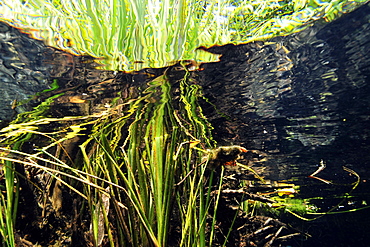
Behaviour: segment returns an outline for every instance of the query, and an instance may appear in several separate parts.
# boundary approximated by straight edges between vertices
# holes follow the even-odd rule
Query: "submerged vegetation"
[[[202,89],[186,67],[178,65],[168,68],[162,75],[148,79],[146,84],[132,91],[129,97],[117,97],[103,110],[92,115],[80,116],[53,117],[54,96],[45,101],[43,105],[32,112],[20,114],[12,124],[1,130],[0,148],[2,165],[0,234],[3,247],[29,243],[42,245],[101,246],[233,246],[243,243],[275,245],[295,236],[304,234],[277,220],[277,214],[288,212],[303,220],[308,220],[309,214],[321,214],[309,201],[293,197],[299,188],[293,184],[279,183],[268,184],[252,168],[236,161],[240,154],[252,152],[240,146],[218,147],[212,136],[212,127],[203,113],[199,101],[203,100]],[[235,178],[235,170],[230,168],[238,166],[244,178]],[[360,181],[355,172],[346,168],[349,173],[358,178],[352,186],[354,190]],[[320,168],[310,176],[325,181],[317,174],[324,168]],[[255,152],[255,156],[262,157],[263,153]]]
[[[44,239],[45,243],[49,241],[56,245],[75,243],[91,243],[97,246],[104,245],[154,246],[211,246],[216,237],[217,209],[220,198],[224,169],[222,165],[213,170],[208,167],[207,150],[216,147],[211,135],[211,128],[198,103],[202,89],[189,77],[189,73],[185,72],[184,77],[177,81],[170,81],[166,74],[149,81],[147,86],[137,98],[116,99],[112,107],[98,114],[81,117],[47,118],[37,115],[33,121],[12,124],[2,130],[1,149],[1,156],[4,178],[1,206],[2,211],[0,228],[3,246],[14,246],[18,242],[27,242],[14,229],[29,228],[36,224],[41,231],[52,231],[61,235],[55,239]],[[79,151],[75,153],[69,149],[73,142],[79,142]],[[52,122],[65,127],[56,131],[50,131]],[[83,138],[80,134],[88,128],[90,135]],[[35,153],[30,153],[30,146],[24,147],[30,144]],[[227,161],[238,159],[235,155]],[[78,229],[74,228],[72,224],[79,224]],[[41,111],[47,114],[47,107]],[[56,219],[64,222],[61,226]],[[20,208],[23,215],[17,214]],[[67,227],[69,231],[58,227]],[[26,206],[30,211],[24,212]],[[38,220],[34,214],[41,216]],[[175,96],[178,89],[179,96]],[[223,241],[227,243],[227,236]]]
[[[127,0],[99,1],[63,0],[59,1],[43,0],[1,0],[0,5],[0,19],[31,34],[34,38],[44,40],[47,44],[74,54],[84,54],[98,58],[104,69],[130,71],[150,67],[163,67],[180,60],[195,60],[199,62],[204,62],[215,60],[215,56],[196,49],[201,46],[224,45],[230,43],[236,44],[259,40],[265,40],[280,35],[285,35],[301,30],[314,21],[321,19],[331,21],[343,13],[349,12],[367,1],[363,0],[351,1],[346,0],[334,1],[303,1],[299,0],[285,1],[274,0],[270,1],[261,0],[249,1],[221,0],[196,1],[184,0],[179,1],[171,0],[158,1],[154,0]]]
[[[321,214],[308,201],[292,198],[299,188],[293,184],[267,185],[258,171],[236,161],[239,155],[248,152],[243,146],[218,147],[212,136],[212,127],[205,115],[199,102],[207,100],[188,66],[178,64],[167,68],[161,75],[147,75],[145,84],[134,87],[124,96],[120,95],[98,112],[90,115],[53,117],[53,107],[57,107],[56,99],[64,93],[49,97],[33,111],[19,114],[14,121],[0,131],[1,188],[0,209],[0,233],[2,246],[34,245],[128,246],[231,246],[241,244],[270,246],[302,233],[277,220],[274,216],[281,212],[290,212],[302,219],[304,214]],[[319,18],[331,20],[341,13],[351,9],[361,2],[343,1],[328,2],[304,1],[242,1],[200,1],[196,2],[176,1],[137,1],[11,1],[2,0],[0,7],[2,19],[33,34],[35,38],[47,39],[49,44],[76,54],[87,54],[108,59],[99,61],[114,70],[130,70],[144,67],[163,66],[177,60],[195,59],[199,61],[209,61],[206,53],[194,55],[194,50],[200,46],[242,42],[288,34]],[[239,167],[247,178],[235,179],[232,169],[224,165]],[[360,181],[355,171],[345,169],[358,180],[349,186],[354,190]],[[317,179],[317,172],[310,176]]]
[[[118,100],[113,107],[94,116],[76,117],[67,117],[56,121],[60,124],[74,122],[64,129],[50,133],[40,132],[39,129],[57,120],[52,118],[45,118],[18,125],[14,124],[3,130],[2,149],[3,171],[6,178],[5,190],[9,190],[2,199],[3,217],[7,221],[2,224],[2,242],[10,247],[14,242],[14,226],[16,222],[17,203],[12,198],[19,198],[19,186],[32,187],[27,189],[39,195],[38,201],[45,201],[44,210],[49,211],[45,206],[50,204],[52,213],[61,217],[65,214],[62,200],[71,201],[75,196],[63,199],[61,187],[79,196],[77,200],[80,206],[73,209],[83,213],[88,207],[90,227],[81,223],[82,231],[91,232],[92,239],[87,239],[100,246],[106,234],[111,247],[115,242],[135,246],[167,246],[171,219],[173,215],[173,208],[177,207],[182,236],[179,240],[185,245],[194,245],[205,246],[206,242],[204,232],[206,216],[211,203],[208,191],[208,201],[204,197],[204,175],[206,163],[196,167],[196,171],[183,180],[181,186],[174,185],[185,177],[202,156],[196,157],[190,145],[192,140],[199,142],[208,147],[212,146],[207,120],[203,117],[196,100],[200,86],[190,85],[186,77],[180,81],[181,95],[177,100],[173,100],[172,88],[167,78],[163,75],[151,81],[140,97],[136,98]],[[91,134],[79,144],[80,154],[71,159],[66,146],[87,128],[91,129]],[[20,152],[25,142],[38,137],[42,137],[44,143],[52,143],[41,148],[35,148],[35,154]],[[18,170],[17,164],[25,165],[25,174]],[[22,194],[22,204],[33,200]],[[40,170],[39,178],[34,177],[35,170]],[[25,179],[24,175],[29,177],[28,184],[20,181]],[[18,186],[17,194],[12,193],[14,186]],[[46,224],[39,228],[49,228]],[[46,215],[44,221],[50,220]]]

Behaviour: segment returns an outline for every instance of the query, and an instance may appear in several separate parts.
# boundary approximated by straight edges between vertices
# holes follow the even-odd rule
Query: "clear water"
[[[370,12],[368,6],[364,6],[360,10],[326,26],[318,24],[298,34],[273,39],[270,43],[258,43],[242,45],[237,47],[215,48],[212,52],[223,53],[220,62],[201,65],[203,70],[192,72],[192,77],[203,89],[204,95],[210,103],[203,101],[204,113],[214,127],[213,136],[219,145],[235,144],[263,152],[266,159],[253,164],[254,168],[264,167],[264,177],[278,181],[288,181],[300,186],[300,192],[297,197],[306,198],[323,197],[312,202],[324,212],[329,210],[343,199],[343,195],[350,192],[356,177],[344,170],[343,166],[352,169],[361,177],[361,183],[340,206],[336,211],[366,207],[370,202],[369,170],[370,156],[370,58],[368,52],[370,48]],[[152,78],[163,73],[165,69],[148,69],[129,74],[95,70],[88,58],[76,57],[49,49],[37,42],[23,43],[29,39],[19,36],[12,40],[17,52],[10,53],[12,62],[5,62],[2,72],[2,119],[10,119],[17,114],[28,110],[55,95],[59,95],[47,109],[40,109],[47,117],[75,116],[96,114],[105,110],[115,97],[126,98],[141,94],[140,87]],[[366,235],[369,231],[370,209],[365,209],[353,213],[328,215],[312,222],[296,221],[294,225],[314,236],[307,241],[292,242],[292,246],[366,246]],[[52,79],[57,79],[59,88],[36,97],[26,104],[10,108],[12,100],[24,101],[28,96],[47,88]],[[329,184],[307,177],[318,169],[321,159],[327,168],[316,176],[334,182]],[[30,71],[27,85],[19,85],[27,75],[24,71]],[[184,75],[175,69],[170,73],[174,77]],[[8,43],[2,43],[2,50],[11,50]],[[35,112],[24,117],[37,119]],[[8,59],[4,51],[1,59]],[[32,46],[36,51],[24,49]],[[248,162],[246,158],[239,162]]]

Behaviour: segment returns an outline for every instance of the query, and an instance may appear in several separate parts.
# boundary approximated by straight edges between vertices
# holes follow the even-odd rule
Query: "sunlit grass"
[[[295,0],[289,1],[267,0],[244,1],[226,0],[211,0],[205,1],[177,0],[105,0],[101,1],[91,0],[62,0],[58,1],[46,0],[33,0],[25,2],[21,0],[1,0],[0,5],[0,19],[20,28],[26,32],[31,33],[33,37],[44,40],[48,44],[75,54],[84,54],[105,58],[99,61],[106,66],[105,69],[118,70],[137,70],[147,67],[160,67],[168,65],[175,61],[193,59],[199,62],[214,60],[213,55],[195,49],[201,46],[223,45],[229,43],[244,43],[249,41],[266,39],[279,35],[285,35],[300,30],[310,23],[321,18],[330,21],[342,13],[347,12],[366,2],[365,0],[353,1],[342,0],[338,1],[305,1]]]

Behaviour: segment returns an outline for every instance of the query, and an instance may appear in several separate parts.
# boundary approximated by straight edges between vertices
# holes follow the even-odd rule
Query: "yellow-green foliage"
[[[75,54],[87,54],[92,56],[106,58],[98,61],[106,65],[105,69],[120,70],[138,70],[145,67],[162,67],[178,60],[194,59],[198,61],[208,61],[216,59],[212,55],[195,50],[200,46],[220,45],[230,43],[239,43],[270,38],[279,35],[285,35],[301,29],[306,24],[321,18],[330,21],[342,13],[352,10],[366,0],[351,1],[345,0],[308,1],[294,0],[289,1],[269,0],[242,1],[234,0],[206,0],[200,1],[186,0],[48,0],[0,0],[0,19],[31,33],[34,38],[45,40],[48,45],[54,46]]]

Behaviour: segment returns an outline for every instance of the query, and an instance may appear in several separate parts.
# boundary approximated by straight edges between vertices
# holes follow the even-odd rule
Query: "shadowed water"
[[[215,48],[211,51],[224,54],[220,63],[204,65],[204,70],[200,74],[205,94],[227,118],[221,117],[210,106],[207,111],[214,113],[209,115],[215,129],[215,138],[221,143],[234,143],[253,149],[260,150],[267,153],[267,161],[254,164],[254,167],[266,167],[264,174],[269,178],[276,180],[289,180],[301,186],[300,197],[305,198],[322,196],[327,199],[315,201],[322,211],[328,210],[337,204],[341,199],[333,199],[334,195],[340,197],[351,190],[350,184],[357,180],[341,168],[344,166],[357,172],[361,178],[362,183],[353,194],[353,198],[345,202],[340,208],[351,209],[368,205],[370,197],[368,181],[370,177],[369,167],[370,87],[369,81],[370,69],[370,40],[369,29],[370,11],[367,5],[359,10],[325,26],[318,24],[294,35],[272,39],[270,44],[258,43],[235,47]],[[315,221],[307,226],[308,232],[316,233],[314,240],[303,243],[295,243],[304,246],[316,246],[319,242],[321,246],[366,246],[365,237],[368,230],[369,208],[364,211],[345,216],[341,215],[331,216]],[[331,186],[307,176],[318,169],[321,160],[326,164],[326,168],[317,176],[334,182]]]

